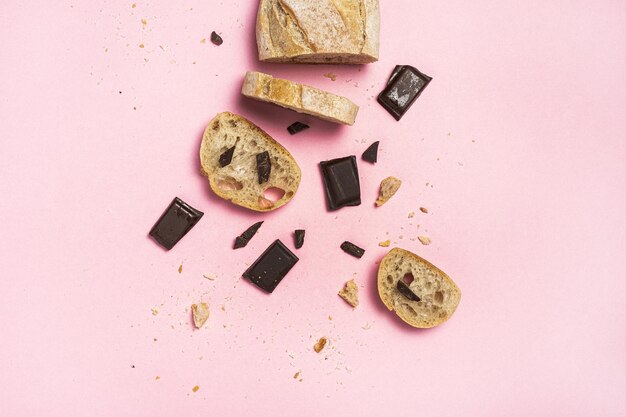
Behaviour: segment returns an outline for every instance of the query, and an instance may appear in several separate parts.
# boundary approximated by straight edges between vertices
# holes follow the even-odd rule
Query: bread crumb
[[[151,309],[152,315],[156,316],[157,314],[158,316],[159,312],[158,308],[154,307],[156,308],[153,308]]]
[[[192,390],[194,392],[196,392],[201,388],[197,385],[193,387]]]
[[[359,302],[358,297],[358,288],[353,278],[352,280],[346,282],[344,287],[339,291],[338,295],[354,308],[358,306]]]
[[[413,218],[415,216],[415,212],[411,212],[408,214],[408,218]]]
[[[367,330],[371,329],[371,326],[369,322],[368,322],[363,326],[361,327],[362,329]]]
[[[159,380],[160,378],[161,377],[157,375],[155,378],[155,380]]]
[[[208,280],[212,281],[215,280],[215,277],[209,274],[203,274],[203,277]]]
[[[183,269],[183,264],[181,263],[178,269],[179,274],[182,273]]]
[[[375,203],[377,207],[379,207],[386,203],[398,190],[401,184],[401,180],[392,176],[382,179],[380,186],[379,195]]]
[[[135,3],[134,2],[131,6],[131,8],[136,8],[137,4]]]
[[[329,322],[330,321],[334,320],[333,319],[333,318],[330,314],[328,317]]]
[[[139,43],[139,48],[144,48],[145,47],[143,43],[141,43],[140,45]]]
[[[141,22],[144,27],[147,25],[147,20],[144,18],[143,19],[142,17]]]
[[[336,81],[337,77],[337,75],[331,72],[327,72],[329,73],[324,74],[324,77],[331,79],[332,81]]]
[[[420,207],[420,209],[419,207],[420,211],[424,213],[428,213],[428,209],[424,207]]]
[[[418,236],[418,240],[424,245],[429,245],[431,243],[431,239],[429,237],[425,236]]]
[[[202,38],[200,41],[201,44],[205,44],[206,42],[206,38]]]
[[[300,370],[294,374],[293,378],[296,379],[300,376],[301,372],[301,370]]]
[[[314,347],[314,351],[317,353],[321,352],[323,350],[327,343],[327,339],[326,337],[322,337],[315,343]]]
[[[384,247],[389,247],[391,243],[391,241],[389,240],[384,240],[386,241],[382,241],[378,243],[379,246]]]
[[[191,307],[194,324],[197,329],[201,328],[205,323],[208,319],[210,314],[209,307],[207,303],[202,302],[198,304],[192,304]]]

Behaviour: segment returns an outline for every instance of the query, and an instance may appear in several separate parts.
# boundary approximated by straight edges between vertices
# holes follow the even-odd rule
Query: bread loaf
[[[379,7],[378,0],[260,0],[257,17],[256,30],[257,43],[260,61],[272,62],[317,63],[361,64],[378,61],[379,52]]]

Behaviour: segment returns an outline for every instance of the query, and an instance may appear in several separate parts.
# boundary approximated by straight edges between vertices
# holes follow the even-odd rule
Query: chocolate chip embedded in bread
[[[219,164],[222,168],[230,164],[234,155],[235,145],[233,145],[233,146],[229,148],[220,155],[219,160]]]
[[[258,179],[258,183],[262,184],[268,181],[270,176],[271,170],[271,163],[269,154],[268,150],[263,152],[256,155],[257,169]]]
[[[419,296],[413,292],[409,286],[401,279],[397,281],[396,287],[401,294],[409,300],[418,302],[421,300]]]

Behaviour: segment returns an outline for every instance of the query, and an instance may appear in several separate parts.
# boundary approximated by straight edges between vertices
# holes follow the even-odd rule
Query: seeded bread
[[[380,21],[378,0],[260,0],[257,17],[256,32],[259,60],[269,62],[314,63],[362,64],[378,61],[379,53],[379,29]]]
[[[421,328],[430,328],[438,325],[449,319],[456,309],[461,297],[461,291],[451,279],[442,271],[427,261],[408,251],[398,248],[393,248],[381,261],[378,273],[378,290],[380,298],[388,309],[394,311],[404,321],[414,327]],[[403,280],[414,294],[422,300],[418,301],[410,300],[397,289],[398,280]],[[413,281],[407,284],[411,275]]]
[[[275,78],[270,75],[258,72],[248,71],[245,76],[242,88],[242,94],[247,97],[258,100],[275,104],[298,112],[315,116],[332,122],[350,125],[354,123],[359,107],[347,98],[343,97],[308,86],[287,80]]]
[[[208,179],[212,190],[220,197],[240,206],[261,212],[275,210],[290,201],[297,191],[301,178],[301,171],[295,160],[288,151],[265,132],[244,117],[228,112],[224,112],[217,115],[209,124],[204,133],[200,150],[202,172]],[[268,181],[259,185],[256,155],[265,151],[270,153],[271,169]],[[220,164],[220,156],[232,146],[235,146],[231,162],[223,168]],[[266,190],[270,190],[285,193],[274,202]]]

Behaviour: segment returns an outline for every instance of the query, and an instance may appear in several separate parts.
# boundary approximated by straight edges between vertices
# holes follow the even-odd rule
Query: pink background
[[[1,271],[0,416],[119,416],[228,415],[483,416],[626,416],[626,298],[626,192],[626,8],[622,1],[414,1],[382,1],[381,61],[363,67],[264,65],[257,62],[254,38],[255,1],[145,1],[61,2],[4,0],[0,8],[0,113]],[[216,112],[236,111],[257,123],[291,150],[304,172],[300,189],[291,204],[264,216],[233,207],[214,197],[199,172],[198,149],[204,127]],[[422,331],[407,327],[383,308],[375,289],[376,264],[387,250],[376,245],[387,238],[441,266],[459,285],[464,294],[454,318],[437,329]],[[241,78],[247,69],[262,70],[344,94],[362,106],[355,127],[341,127],[239,97]],[[318,161],[361,152],[374,140],[381,140],[378,165],[360,164],[363,205],[326,213]],[[277,237],[293,248],[291,233],[296,227],[308,230],[299,263],[270,297],[240,278],[242,271]],[[403,120],[396,123],[374,100],[395,64],[412,64],[435,78]],[[165,252],[147,237],[147,232],[175,195],[206,213],[203,219],[171,252]],[[404,180],[399,193],[383,208],[372,207],[380,180],[390,174]],[[361,305],[353,312],[335,293],[354,275],[360,288]],[[204,329],[191,329],[189,305],[202,300],[211,304],[211,317]],[[246,249],[230,250],[234,236],[261,218],[266,223]],[[365,247],[366,255],[358,261],[337,248],[346,239]],[[284,128],[295,120],[310,122],[312,129],[291,138]],[[321,354],[312,352],[313,342],[324,335],[331,341]],[[208,41],[212,29],[221,33],[225,43],[218,48]],[[432,237],[432,245],[424,246],[414,239],[421,234]],[[337,73],[335,83],[322,74]],[[301,370],[302,383],[292,376]]]

